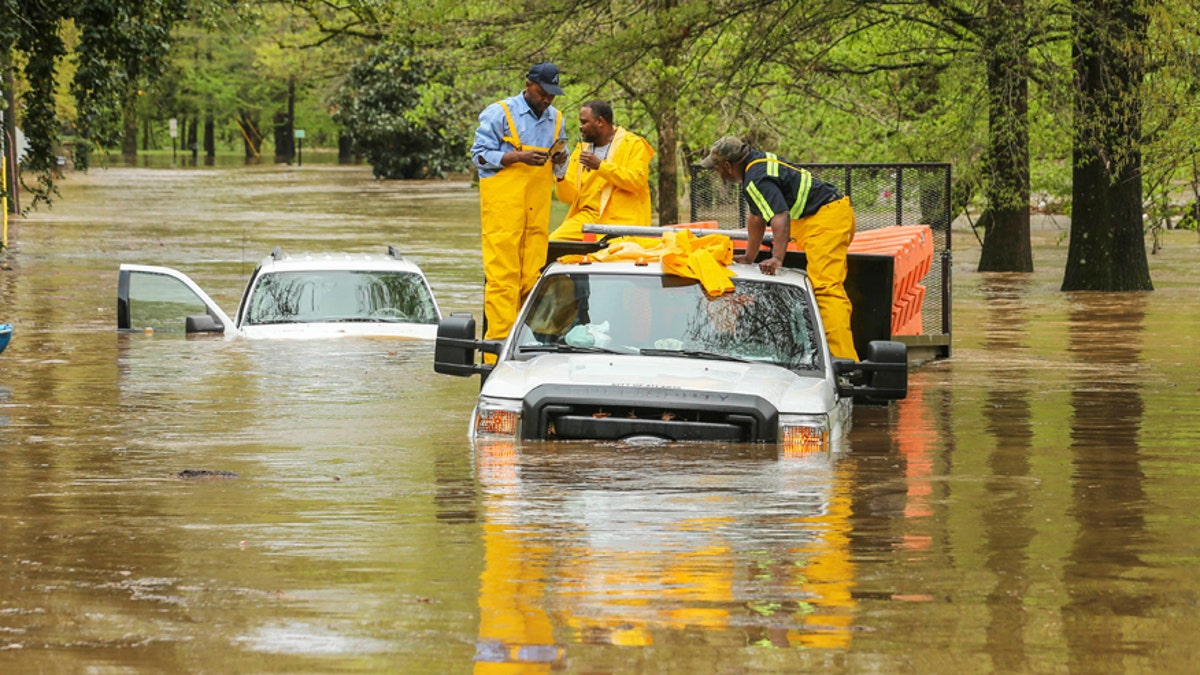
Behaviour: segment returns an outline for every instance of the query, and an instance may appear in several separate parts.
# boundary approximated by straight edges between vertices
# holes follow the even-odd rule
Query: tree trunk
[[[1033,272],[1030,236],[1030,170],[1029,165],[1027,25],[1024,0],[990,0],[984,50],[987,58],[987,81],[989,104],[989,133],[988,176],[986,191],[987,209],[980,219],[984,225],[984,238],[978,271]]]
[[[138,146],[138,119],[137,112],[138,92],[135,85],[125,92],[125,99],[123,103],[123,121],[122,154],[124,162],[129,166],[135,166],[137,162]]]
[[[191,153],[191,162],[192,166],[198,166],[198,123],[196,115],[190,115],[187,119],[186,123],[187,135],[187,148]]]
[[[243,138],[245,157],[246,163],[256,163],[260,158],[262,138],[255,122],[245,111],[239,112],[238,125]]]
[[[678,142],[678,107],[679,85],[675,76],[682,49],[682,32],[670,23],[671,11],[677,6],[677,0],[658,0],[656,22],[668,21],[658,27],[665,31],[665,39],[657,51],[662,65],[659,72],[657,86],[657,105],[659,112],[655,123],[658,136],[658,209],[660,226],[680,223],[679,206],[677,146]]]
[[[212,166],[215,162],[215,126],[212,112],[210,110],[205,112],[203,127],[203,142],[205,157],[205,166]]]
[[[274,138],[275,146],[275,162],[291,164],[295,158],[294,119],[295,78],[291,77],[288,82],[286,110],[277,112],[275,118]]]
[[[1128,291],[1152,290],[1143,230],[1139,95],[1143,77],[1148,20],[1137,0],[1076,0],[1076,38],[1073,51],[1076,91],[1073,160],[1073,206],[1068,257],[1062,290]]]
[[[659,225],[675,224],[680,222],[678,188],[677,134],[678,124],[676,105],[673,101],[667,101],[657,124],[658,142],[657,155],[658,159]]]

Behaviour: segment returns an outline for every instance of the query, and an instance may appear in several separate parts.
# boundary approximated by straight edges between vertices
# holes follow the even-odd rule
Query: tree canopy
[[[6,70],[20,63],[22,71],[21,122],[30,147],[23,169],[35,179],[28,187],[34,196],[34,205],[49,198],[53,190],[52,172],[57,153],[55,146],[64,127],[76,136],[75,162],[86,169],[93,150],[111,148],[119,143],[124,94],[158,75],[170,47],[172,27],[185,15],[187,0],[140,0],[134,3],[117,0],[4,0],[0,10],[0,68]],[[75,72],[68,86],[75,103],[74,119],[64,120],[58,116],[55,99],[60,84],[59,73],[65,59],[70,59]],[[68,45],[64,37],[72,33],[74,44]]]
[[[259,126],[274,123],[276,142],[288,143],[294,125],[320,130],[323,143],[354,142],[381,177],[434,175],[468,167],[466,152],[478,112],[488,102],[520,90],[524,70],[539,60],[555,60],[563,73],[567,95],[556,101],[573,125],[572,108],[593,97],[610,100],[620,123],[646,136],[656,148],[655,201],[662,222],[678,221],[678,199],[686,193],[687,169],[715,138],[732,132],[801,162],[949,161],[955,168],[953,201],[957,210],[980,213],[981,269],[1031,270],[1028,244],[1030,203],[1082,217],[1092,227],[1109,207],[1088,202],[1106,190],[1101,180],[1080,180],[1079,168],[1099,156],[1121,169],[1104,180],[1146,182],[1144,201],[1129,193],[1122,227],[1140,234],[1143,208],[1152,223],[1172,222],[1185,198],[1200,217],[1200,155],[1196,141],[1195,93],[1199,88],[1197,9],[1190,0],[1059,3],[1046,0],[833,0],[817,4],[786,0],[547,0],[537,6],[440,0],[256,0],[234,4],[202,0],[148,0],[137,3],[3,0],[7,19],[0,26],[0,54],[21,67],[24,131],[37,142],[27,166],[45,177],[64,120],[90,147],[112,148],[122,100],[135,90],[145,137],[168,117],[207,118],[225,140],[246,140],[248,152]],[[75,105],[68,121],[51,114],[57,73],[73,72]],[[1097,79],[1077,76],[1099,49],[1110,49]],[[108,42],[100,39],[130,22],[138,25]],[[1104,18],[1106,13],[1135,21],[1131,27]],[[1135,56],[1137,69],[1114,67]],[[1133,245],[1126,237],[1107,246]]]

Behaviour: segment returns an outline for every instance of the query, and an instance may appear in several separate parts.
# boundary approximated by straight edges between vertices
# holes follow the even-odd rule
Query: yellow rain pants
[[[522,303],[532,289],[546,260],[551,199],[555,181],[551,163],[541,166],[513,163],[494,175],[480,180],[483,261],[485,276],[485,315],[487,323],[486,339],[503,339],[510,332]]]
[[[849,197],[843,197],[821,207],[814,215],[791,220],[790,239],[806,253],[808,275],[812,283],[831,353],[836,357],[858,360],[851,330],[852,307],[844,286],[847,273],[847,250],[854,236],[856,221]]]
[[[482,250],[485,278],[485,339],[504,339],[510,331],[522,304],[534,286],[546,261],[550,210],[555,181],[552,163],[548,161],[539,167],[518,162],[505,167],[490,177],[480,179]],[[548,147],[526,146],[522,144],[508,106],[500,102],[506,114],[511,135],[503,139],[518,151],[531,150],[549,151]],[[561,131],[562,117],[561,112],[556,119],[554,138],[558,138]],[[494,355],[486,354],[484,362],[495,362]]]

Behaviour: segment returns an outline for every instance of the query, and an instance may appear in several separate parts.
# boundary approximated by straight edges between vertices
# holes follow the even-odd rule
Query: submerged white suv
[[[831,359],[809,278],[802,270],[782,269],[774,276],[763,275],[756,265],[732,265],[734,291],[710,298],[699,281],[664,273],[659,262],[550,263],[525,304],[509,338],[503,342],[475,339],[475,321],[469,314],[452,314],[440,323],[435,354],[435,371],[455,375],[483,374],[484,380],[469,428],[472,439],[543,440],[555,439],[776,442],[788,449],[826,448],[847,430],[854,399],[879,403],[906,396],[907,350],[901,342],[871,341],[863,362]],[[478,351],[497,355],[495,365],[475,362]]]
[[[172,268],[122,263],[119,274],[117,309],[119,331],[146,330],[197,333],[219,333],[250,338],[319,338],[345,336],[377,336],[434,339],[441,314],[422,269],[389,246],[386,254],[351,253],[288,255],[278,248],[260,262],[249,279],[234,317],[229,317],[190,277]]]

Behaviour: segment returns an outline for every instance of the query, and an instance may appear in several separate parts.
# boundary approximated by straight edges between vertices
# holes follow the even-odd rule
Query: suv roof
[[[424,275],[417,265],[405,259],[395,247],[388,246],[388,254],[360,253],[310,253],[290,254],[277,247],[259,263],[263,272],[273,272],[305,270],[389,270],[410,272]]]

